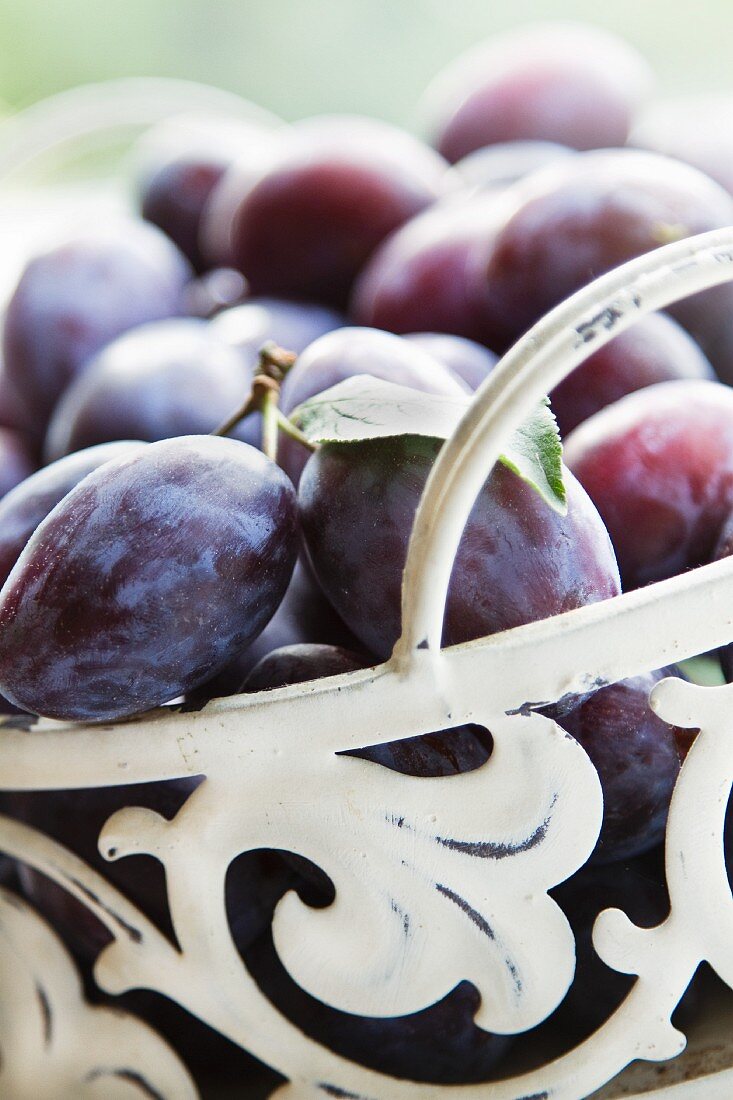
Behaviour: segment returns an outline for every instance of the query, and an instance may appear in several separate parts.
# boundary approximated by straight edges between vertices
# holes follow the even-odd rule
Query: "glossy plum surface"
[[[387,235],[449,190],[450,185],[444,160],[414,138],[380,121],[356,117],[336,116],[302,122],[293,128],[291,140],[283,146],[282,155],[244,190],[231,224],[232,260],[249,281],[255,294],[308,298],[340,307],[346,302],[353,279],[373,251]]]
[[[134,453],[142,445],[138,442],[120,441],[96,446],[66,457],[40,470],[26,479],[0,501],[0,587],[4,583],[28,540],[40,523],[71,489],[87,475],[108,461]]]
[[[163,164],[141,183],[140,210],[142,217],[164,231],[188,258],[195,270],[201,271],[206,265],[200,251],[198,239],[201,217],[209,196],[230,164],[226,158],[200,157],[182,155]]]
[[[462,337],[447,334],[430,332],[408,333],[405,338],[411,343],[425,351],[464,381],[475,392],[497,363],[498,357],[488,349],[477,343]]]
[[[574,151],[567,146],[552,142],[534,140],[515,140],[482,146],[459,160],[453,167],[467,187],[482,189],[502,189],[532,172],[566,156],[572,155]]]
[[[289,586],[277,610],[262,632],[243,650],[237,654],[217,676],[194,693],[194,698],[201,701],[242,691],[247,678],[254,668],[269,654],[284,647],[301,649],[305,646],[315,648],[346,647],[347,652],[359,644],[324,596],[306,563],[300,557],[295,566]],[[370,662],[365,656],[360,656],[361,666]],[[275,683],[263,686],[282,686]]]
[[[221,711],[242,709],[242,737],[257,736],[257,715],[275,703],[248,695],[292,685],[314,704],[292,744],[307,756],[322,713],[314,678],[381,678],[400,631],[403,573],[415,512],[443,442],[414,435],[305,447],[268,417],[265,458],[262,413],[253,410],[221,439],[209,434],[270,383],[285,414],[343,381],[364,374],[435,396],[432,404],[467,405],[509,347],[561,301],[612,268],[657,247],[733,223],[733,98],[668,115],[667,134],[639,119],[651,72],[633,47],[600,28],[555,23],[524,26],[471,49],[437,77],[424,99],[423,141],[384,122],[344,114],[279,125],[240,99],[196,86],[154,90],[142,114],[210,101],[220,116],[180,116],[153,127],[135,144],[126,182],[137,217],[106,225],[91,204],[86,231],[30,261],[8,303],[0,354],[0,723],[0,746],[20,737],[43,749],[43,716],[82,723],[98,749],[126,733],[110,724],[138,716],[153,742],[159,705],[174,723],[215,726]],[[315,1093],[347,1100],[392,1100],[398,1091],[426,1097],[474,1084],[475,1096],[512,1091],[511,1077],[547,1064],[608,1020],[636,980],[603,964],[592,945],[599,912],[618,905],[640,929],[660,923],[669,913],[662,842],[674,783],[698,730],[671,728],[649,706],[649,694],[664,676],[716,677],[710,653],[672,668],[565,695],[551,706],[526,702],[585,750],[603,787],[603,826],[589,862],[564,883],[515,880],[526,904],[556,898],[577,940],[575,977],[559,1008],[527,1035],[497,1036],[476,1028],[480,959],[457,927],[465,964],[440,1002],[408,1016],[372,1019],[338,1011],[299,988],[278,957],[271,928],[275,907],[289,893],[337,918],[345,903],[338,860],[405,930],[424,919],[409,891],[393,900],[365,846],[337,844],[321,868],[307,836],[269,836],[281,849],[258,850],[256,812],[214,897],[174,890],[169,912],[164,864],[146,854],[122,858],[97,842],[105,821],[121,807],[146,807],[170,821],[216,788],[215,771],[182,779],[96,789],[0,792],[0,809],[63,845],[121,891],[178,948],[179,909],[225,912],[248,981],[311,1041],[311,1062],[299,1067],[272,1047],[268,1015],[231,1041],[155,990],[132,988],[116,997],[96,983],[95,962],[113,934],[53,879],[0,852],[0,885],[25,896],[71,951],[89,1002],[129,1011],[169,1041],[191,1072],[202,1100]],[[446,600],[442,644],[452,645],[561,614],[733,552],[733,391],[733,319],[733,281],[655,314],[619,336],[613,307],[599,316],[612,339],[550,394],[565,443],[567,514],[562,516],[502,462],[486,478],[461,537]],[[459,800],[470,771],[498,766],[504,745],[485,726],[467,724],[372,746],[368,740],[397,736],[386,712],[368,716],[330,769],[345,815],[353,809],[350,787],[368,772],[380,814],[380,783],[424,797],[425,820],[435,822],[433,794],[451,780]],[[317,1044],[404,1083],[366,1081],[364,1099],[346,1090],[337,1064],[319,1074]],[[501,936],[496,897],[452,897],[491,940]],[[118,1089],[154,1095],[131,1059],[110,1072]],[[198,1008],[218,1026],[237,1008],[225,987]],[[37,991],[50,1055],[66,1021],[45,1009],[42,982]],[[252,41],[229,43],[244,67],[274,67],[274,55],[253,56]],[[289,5],[287,15],[304,39],[318,33],[305,6]],[[110,902],[107,919],[135,941],[137,919]],[[725,823],[724,856],[733,885],[733,799]],[[334,35],[330,69],[358,63]],[[250,1045],[295,1077],[290,1083],[248,1054]],[[466,870],[477,845],[445,840]],[[733,681],[733,641],[719,654],[726,678]],[[295,825],[309,792],[289,789]],[[415,64],[408,35],[401,54],[406,82]],[[515,973],[517,997],[543,975]],[[36,233],[53,204],[38,192]],[[83,109],[66,136],[81,138],[89,120]],[[498,847],[525,851],[544,836],[544,825],[523,843]],[[445,893],[436,868],[425,867],[426,883]],[[543,1100],[545,1094],[520,1083],[523,1100]],[[496,683],[476,685],[490,709]],[[52,1069],[45,1095],[65,1090]],[[61,726],[50,738],[82,742]],[[591,322],[573,333],[584,348]],[[371,57],[375,88],[382,58]],[[724,276],[724,248],[712,260]]]
[[[629,393],[657,383],[682,378],[715,379],[715,372],[698,345],[680,325],[667,315],[658,313],[645,316],[592,355],[555,388],[551,395],[552,407],[563,437],[595,413]]]
[[[588,419],[566,438],[565,460],[597,506],[613,541],[625,590],[669,577],[709,561],[733,503],[733,390],[717,382],[701,381],[664,382],[629,395]]]
[[[484,341],[498,352],[506,348],[549,309],[608,270],[664,244],[733,223],[733,198],[720,187],[695,169],[671,159],[631,149],[590,152],[562,161],[526,178],[504,195],[505,203],[514,205],[494,239],[484,269],[481,313]],[[726,370],[724,331],[733,297],[730,287],[721,287],[683,302],[673,311],[711,356],[716,349],[715,369]]]
[[[217,267],[204,273],[189,283],[185,294],[186,314],[208,320],[214,317],[220,312],[242,303],[248,295],[248,285],[242,274],[228,267]]]
[[[183,290],[192,273],[186,260],[172,242],[155,227],[131,219],[91,231],[62,243],[28,262],[7,308],[3,338],[4,360],[8,376],[34,423],[45,425],[60,394],[99,349],[116,336],[142,323],[183,313]]]
[[[648,64],[628,43],[597,27],[568,23],[542,23],[523,27],[493,38],[467,51],[436,77],[426,96],[426,108],[437,148],[452,162],[485,145],[516,140],[555,141],[580,150],[624,145],[633,117],[651,82]]]
[[[279,469],[254,448],[234,440],[191,436],[151,444],[133,455],[107,464],[85,478],[36,529],[0,594],[0,691],[22,708],[57,718],[100,721],[141,712],[177,697],[208,680],[265,627],[286,591],[297,553],[297,515],[292,487]]]
[[[143,325],[111,342],[89,362],[82,375],[72,382],[57,405],[49,425],[45,447],[46,458],[51,461],[76,450],[118,439],[138,439],[152,442],[177,436],[203,434],[213,431],[245,401],[251,389],[252,374],[235,350],[218,337],[205,321],[181,318]]]
[[[237,269],[234,234],[234,224],[243,198],[260,178],[281,161],[285,151],[292,144],[292,132],[290,127],[283,127],[267,135],[269,139],[265,144],[242,154],[226,172],[211,193],[202,214],[199,235],[199,244],[202,256],[209,268],[224,267]]]
[[[448,598],[443,642],[450,644],[476,638],[613,596],[619,592],[618,571],[608,535],[589,498],[572,475],[566,474],[568,513],[559,516],[527,484],[502,465],[497,465],[485,484],[470,517],[458,551]],[[375,655],[386,658],[400,634],[400,587],[410,531],[419,498],[440,445],[436,440],[405,436],[343,445],[325,445],[308,462],[300,486],[299,501],[304,534],[317,577],[330,601],[361,642]]]
[[[251,670],[244,681],[243,690],[249,692],[268,690],[328,676],[338,675],[366,667],[365,658],[361,655],[339,646],[305,643],[286,645],[273,650],[262,658]]]
[[[631,678],[598,690],[573,710],[557,719],[560,725],[582,745],[599,773],[603,790],[604,810],[602,830],[594,855],[595,861],[605,863],[640,855],[663,841],[670,799],[680,767],[680,758],[677,743],[678,731],[657,717],[649,705],[649,695],[654,685],[669,674],[667,670]]]
[[[223,115],[183,114],[166,119],[146,132],[134,148],[134,183],[138,205],[143,218],[159,227],[175,242],[197,271],[205,270],[209,265],[201,250],[200,237],[202,218],[212,193],[224,175],[241,158],[255,159],[260,155],[266,156],[274,139],[273,132],[257,122]]]
[[[492,194],[478,194],[459,201],[439,204],[428,209],[395,232],[378,248],[360,273],[351,296],[350,312],[357,324],[402,333],[429,331],[448,333],[474,339],[482,339],[484,275],[496,234],[508,217],[502,199]]]
[[[290,413],[303,402],[351,377],[364,374],[425,392],[450,396],[468,395],[469,387],[453,370],[418,345],[391,334],[373,329],[346,327],[322,337],[307,348],[286,377],[282,390],[281,407],[285,413]],[[298,442],[284,437],[280,441],[279,461],[296,486],[310,453]]]
[[[425,392],[450,396],[466,396],[470,391],[470,386],[419,345],[390,333],[368,328],[344,327],[313,342],[299,357],[283,383],[282,404],[284,411],[289,412],[309,398],[355,375],[364,374]]]
[[[284,299],[262,297],[249,299],[245,302],[219,314],[211,323],[211,331],[238,351],[248,365],[256,365],[259,350],[266,342],[272,341],[284,349],[299,354],[315,340],[326,333],[343,326],[346,322],[342,314],[327,307],[314,303],[293,301]]]

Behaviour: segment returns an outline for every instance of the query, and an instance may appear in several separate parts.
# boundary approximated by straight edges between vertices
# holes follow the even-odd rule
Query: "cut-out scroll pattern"
[[[53,933],[26,903],[9,891],[0,888],[0,1095],[11,1100],[92,1100],[101,1096],[109,1100],[141,1100],[145,1097],[169,1097],[178,1100],[195,1100],[197,1092],[184,1066],[157,1034],[144,1023],[119,1009],[87,1005],[83,998],[81,982],[71,961]]]
[[[522,1031],[553,1010],[572,977],[572,944],[566,922],[545,891],[586,860],[599,829],[601,809],[597,776],[579,747],[531,706],[663,665],[731,640],[726,608],[733,603],[733,561],[722,562],[642,592],[442,653],[435,646],[456,532],[501,440],[537,395],[640,314],[732,277],[733,230],[667,248],[613,273],[548,316],[493,373],[438,462],[418,513],[405,584],[405,633],[392,661],[378,669],[250,699],[216,703],[199,714],[161,713],[126,726],[92,730],[39,722],[32,731],[0,730],[0,775],[8,789],[114,784],[202,774],[207,777],[170,823],[147,809],[120,810],[106,825],[99,844],[110,857],[150,851],[164,863],[178,951],[96,875],[96,910],[116,937],[97,960],[96,979],[111,993],[144,985],[167,994],[289,1077],[282,1096],[325,1094],[388,1100],[444,1098],[507,1100],[537,1096],[579,1100],[636,1058],[667,1058],[684,1044],[668,1019],[698,962],[706,957],[728,982],[733,976],[733,944],[728,933],[731,903],[722,855],[723,806],[730,787],[728,727],[732,690],[661,684],[654,695],[667,720],[703,728],[677,784],[669,824],[666,855],[673,914],[659,929],[641,932],[616,912],[601,917],[597,936],[599,952],[611,964],[640,976],[628,998],[605,1026],[575,1051],[533,1073],[487,1086],[436,1087],[396,1081],[354,1065],[313,1043],[268,1003],[242,964],[226,923],[223,893],[227,865],[239,852],[265,845],[304,854],[326,870],[338,889],[333,907],[311,912],[290,894],[280,904],[273,923],[277,948],[296,979],[327,1002],[358,1012],[407,1012],[431,1003],[464,977],[475,981],[484,995],[478,1023],[493,1030]],[[495,736],[490,761],[474,773],[432,781],[400,776],[336,753],[467,722],[480,720]],[[46,839],[0,821],[0,846],[69,884],[71,859]],[[92,873],[73,866],[77,882]]]

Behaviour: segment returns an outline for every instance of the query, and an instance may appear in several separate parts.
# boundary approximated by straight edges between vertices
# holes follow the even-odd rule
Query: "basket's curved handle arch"
[[[442,448],[429,477],[417,511],[409,543],[402,590],[402,631],[391,660],[408,667],[417,648],[426,645],[437,654],[440,650],[445,606],[453,564],[470,512],[510,433],[525,420],[542,398],[585,359],[646,314],[664,308],[687,296],[733,280],[733,227],[722,228],[656,249],[615,269],[572,295],[535,324],[506,354],[479,389],[474,400],[451,437]]]
[[[116,132],[149,126],[175,115],[188,112],[221,115],[223,119],[235,118],[273,129],[284,124],[280,119],[238,95],[216,87],[183,79],[160,77],[127,77],[83,86],[58,93],[18,112],[0,123],[0,180],[4,182],[28,165],[50,152],[57,152],[81,140],[103,143]]]

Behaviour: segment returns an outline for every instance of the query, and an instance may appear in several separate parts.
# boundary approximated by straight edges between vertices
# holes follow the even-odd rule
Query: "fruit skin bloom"
[[[525,140],[554,141],[580,150],[625,145],[635,112],[653,82],[649,66],[630,44],[599,28],[567,22],[529,25],[488,40],[461,55],[436,77],[426,93],[425,113],[429,116],[436,146],[449,161],[456,161],[475,150],[497,143]]]
[[[595,862],[606,863],[635,856],[650,850],[663,841],[671,796],[680,768],[680,756],[677,737],[683,732],[666,723],[653,712],[649,704],[649,695],[655,684],[667,676],[675,674],[675,670],[663,670],[634,677],[600,689],[567,714],[557,717],[558,723],[583,746],[599,774],[603,791],[604,811],[602,830],[593,858]]]
[[[653,313],[636,321],[632,326],[595,352],[563,380],[550,394],[551,404],[563,438],[592,415],[630,393],[660,382],[689,378],[715,380],[714,370],[698,345],[684,329],[667,314]]]
[[[616,551],[624,588],[632,588],[670,577],[710,560],[722,527],[733,506],[733,390],[719,383],[701,380],[682,380],[656,384],[627,396],[590,417],[565,439],[565,459],[596,505],[608,529]]]
[[[595,508],[575,477],[565,471],[568,513],[560,517],[526,482],[499,463],[484,485],[467,524],[454,565],[447,606],[444,643],[451,644],[477,638],[613,596],[621,589],[611,541]],[[402,573],[416,507],[441,443],[413,435],[341,445],[325,445],[308,461],[301,483],[299,497],[302,525],[312,562],[324,591],[345,622],[369,651],[387,658],[399,635]]]
[[[36,431],[43,429],[57,400],[68,384],[83,370],[90,357],[114,337],[144,322],[180,315],[184,310],[184,290],[192,274],[189,264],[172,242],[153,225],[129,219],[80,235],[30,260],[7,307],[3,339],[3,353],[7,375]]]
[[[0,587],[4,584],[22,551],[35,530],[51,511],[83,478],[106,462],[133,453],[145,444],[134,441],[123,440],[85,449],[46,466],[31,476],[27,477],[0,501]]]
[[[80,482],[39,526],[21,555],[0,595],[0,690],[25,710],[61,719],[100,721],[137,714],[174,698],[208,680],[265,627],[285,593],[297,555],[297,516],[294,489],[277,466],[249,445],[229,439],[189,436],[151,444],[131,456],[105,464]]]
[[[453,189],[454,183],[443,158],[415,138],[383,122],[356,116],[330,116],[306,120],[294,125],[280,157],[244,187],[231,220],[231,264],[246,277],[254,294],[306,298],[341,308],[346,303],[354,279],[372,252],[390,233]]]

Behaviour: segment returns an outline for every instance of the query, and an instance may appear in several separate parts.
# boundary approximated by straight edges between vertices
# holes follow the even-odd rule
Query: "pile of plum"
[[[335,416],[350,379],[387,405],[405,390],[462,408],[505,350],[553,305],[600,274],[662,244],[733,223],[733,199],[713,149],[671,149],[643,113],[652,79],[631,47],[594,28],[555,25],[524,29],[477,48],[436,79],[423,108],[432,146],[379,120],[335,115],[272,128],[239,120],[174,119],[145,134],[133,160],[135,215],[58,242],[27,264],[5,310],[0,402],[0,684],[9,721],[33,727],[33,714],[91,723],[127,718],[177,701],[193,708],[221,695],[261,690],[369,666],[387,658],[399,634],[401,578],[413,516],[441,442],[407,416],[393,432],[322,443],[308,435],[306,411]],[[507,461],[498,463],[478,496],[455,561],[445,620],[444,644],[464,642],[598,601],[726,555],[733,548],[733,288],[727,284],[639,322],[586,361],[551,394],[563,500],[556,507]],[[537,1051],[572,1042],[593,1030],[621,1000],[633,979],[609,971],[592,953],[589,930],[599,909],[619,904],[640,924],[662,920],[668,906],[659,855],[671,793],[692,733],[667,726],[648,707],[649,690],[669,669],[605,687],[552,713],[584,747],[600,773],[605,803],[601,836],[588,866],[555,892],[579,940],[577,977],[566,999],[535,1040]],[[273,905],[290,888],[311,905],[329,904],[332,885],[314,866],[270,851],[243,855],[229,870],[227,901],[236,943],[263,988],[299,1026],[346,1056],[397,1076],[442,1082],[478,1081],[528,1055],[529,1040],[488,1035],[473,1026],[478,994],[468,980],[426,1012],[385,1021],[330,1010],[295,987],[276,958],[268,927]],[[145,856],[103,865],[95,845],[101,824],[122,804],[145,804],[171,816],[201,777],[138,787],[6,796],[9,811],[47,831],[97,866],[162,927],[168,927],[161,869]],[[482,766],[492,754],[491,731],[469,726],[362,752],[379,765],[414,775],[448,775]],[[87,965],[107,934],[74,900],[22,865],[11,873]]]

